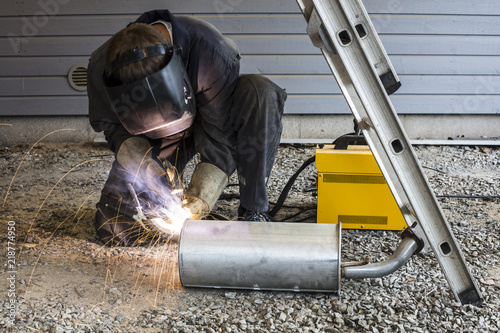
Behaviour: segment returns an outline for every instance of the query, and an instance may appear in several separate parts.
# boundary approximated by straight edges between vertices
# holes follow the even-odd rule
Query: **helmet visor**
[[[144,134],[152,139],[157,139],[177,134],[188,129],[193,123],[196,109],[194,95],[185,67],[175,48],[171,47],[165,52],[172,57],[161,70],[141,80],[125,84],[117,84],[108,70],[104,73],[104,78],[106,93],[115,113],[127,131],[134,135]],[[142,49],[133,51],[141,52]]]

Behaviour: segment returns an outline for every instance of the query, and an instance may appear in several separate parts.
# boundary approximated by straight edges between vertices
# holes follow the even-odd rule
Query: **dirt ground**
[[[174,247],[168,246],[126,249],[105,247],[97,239],[93,223],[95,212],[95,203],[99,200],[100,192],[114,158],[104,145],[40,145],[29,151],[29,147],[0,148],[2,193],[0,242],[6,250],[8,244],[15,250],[16,266],[2,273],[2,281],[6,281],[5,275],[14,270],[17,282],[15,293],[19,300],[41,301],[61,299],[67,307],[75,307],[119,314],[126,318],[147,308],[175,303],[178,307],[182,302],[177,291],[181,288],[177,272],[177,260]],[[8,226],[15,226],[15,231],[9,235]],[[27,318],[16,318],[20,322]]]
[[[31,319],[15,313],[15,321],[19,331],[45,331],[32,319],[46,316],[38,308],[45,306],[55,307],[47,310],[64,313],[65,309],[80,309],[78,316],[67,314],[75,330],[84,329],[101,316],[115,318],[115,329],[127,330],[129,322],[135,321],[139,312],[160,308],[168,318],[168,309],[176,310],[194,306],[184,300],[194,295],[203,298],[204,290],[183,289],[179,281],[176,248],[176,244],[165,244],[161,246],[128,248],[110,248],[102,245],[96,237],[93,221],[96,203],[114,158],[105,145],[84,144],[74,145],[37,144],[34,148],[22,146],[0,148],[0,222],[0,244],[8,260],[2,259],[3,268],[0,274],[0,283],[6,286],[8,295],[4,300],[14,300],[19,313],[29,313],[32,306]],[[491,221],[500,220],[498,200],[474,211],[478,214],[486,214]],[[234,216],[237,205],[231,200],[219,208],[220,213]],[[293,161],[289,168],[290,172],[294,172],[303,161]],[[296,201],[314,204],[314,200],[308,195]],[[3,313],[4,320],[10,313],[4,304]],[[498,280],[489,278],[492,285],[498,284]],[[283,181],[274,186],[283,187]],[[445,211],[449,214],[444,202]],[[490,179],[487,173],[485,179]]]

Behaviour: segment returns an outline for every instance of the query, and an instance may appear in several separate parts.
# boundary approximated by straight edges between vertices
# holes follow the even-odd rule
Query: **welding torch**
[[[151,230],[143,223],[148,220],[143,211],[139,201],[138,197],[132,184],[128,183],[127,185],[129,190],[136,205],[136,210],[137,214],[133,215],[134,220],[135,220],[147,231]]]

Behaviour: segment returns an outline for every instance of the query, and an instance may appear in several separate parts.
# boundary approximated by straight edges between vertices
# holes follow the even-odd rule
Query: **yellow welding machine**
[[[335,145],[326,145],[316,149],[316,164],[318,175],[317,223],[342,223],[342,228],[353,229],[404,230],[407,225],[382,173],[368,145],[350,145],[342,149],[335,149]]]

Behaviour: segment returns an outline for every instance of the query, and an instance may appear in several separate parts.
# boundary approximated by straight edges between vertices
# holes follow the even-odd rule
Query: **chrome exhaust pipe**
[[[179,270],[181,283],[185,287],[224,288],[233,289],[272,290],[310,292],[338,292],[340,288],[340,237],[341,227],[337,224],[273,223],[234,221],[191,221],[186,222],[181,232],[179,246]]]
[[[179,244],[179,275],[183,287],[223,288],[228,289],[271,290],[307,292],[340,292],[341,278],[378,278],[392,273],[404,265],[414,253],[418,252],[421,245],[416,238],[411,236],[411,227],[404,231],[411,237],[405,237],[391,257],[384,261],[375,263],[362,262],[341,264],[341,224],[284,223],[235,221],[207,221],[187,220],[182,228]]]
[[[399,246],[389,258],[383,261],[375,263],[370,263],[365,265],[353,266],[346,266],[342,268],[342,277],[345,278],[355,279],[364,278],[379,278],[391,274],[403,266],[415,252],[418,248],[417,240],[408,237],[403,239]]]

